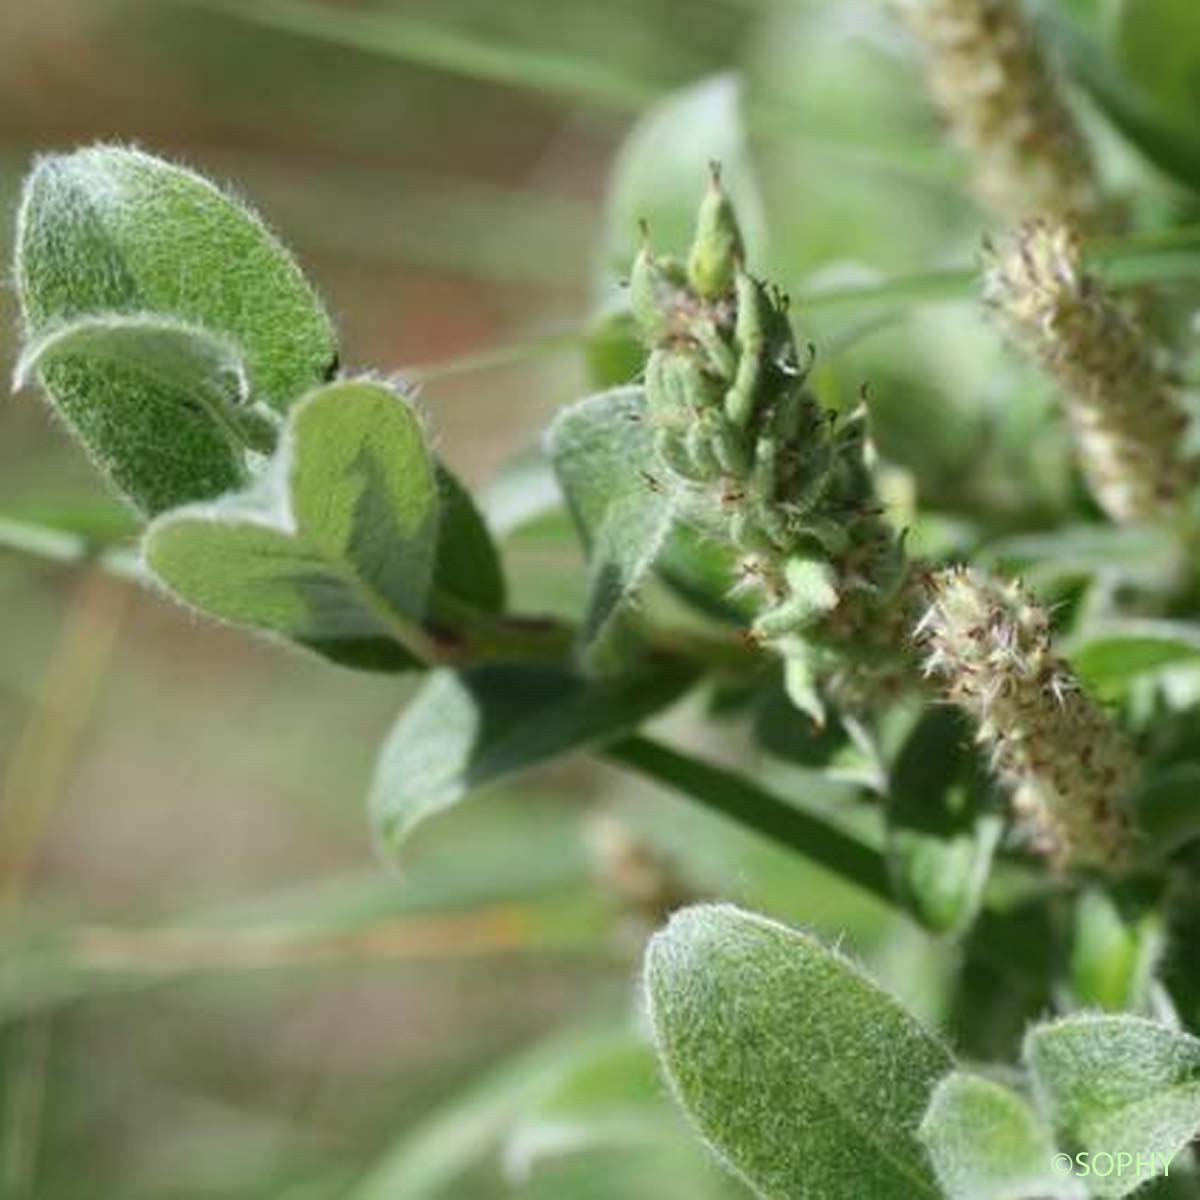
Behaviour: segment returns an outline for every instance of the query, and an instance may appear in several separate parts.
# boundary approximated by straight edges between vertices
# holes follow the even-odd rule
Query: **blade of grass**
[[[0,549],[6,549],[30,556],[64,564],[74,564],[92,561],[104,567],[109,574],[135,581],[144,581],[144,573],[135,552],[125,547],[103,546],[80,534],[46,525],[0,515]]]
[[[38,1159],[46,1107],[47,1073],[50,1049],[51,1023],[49,1019],[35,1019],[12,1031],[11,1064],[8,1075],[3,1117],[3,1132],[0,1141],[0,1193],[8,1200],[32,1200],[37,1194]]]
[[[1193,281],[1200,275],[1200,226],[1194,225],[1159,232],[1137,233],[1097,244],[1088,255],[1088,263],[1116,286],[1133,287],[1153,283]],[[930,303],[973,301],[977,298],[979,270],[970,264],[897,275],[864,283],[795,290],[794,302],[802,310],[820,310],[844,306],[897,307]]]
[[[140,929],[103,926],[67,928],[36,945],[12,949],[0,965],[0,1022],[19,1022],[79,1000],[158,987],[202,976],[243,977],[267,972],[322,971],[495,958],[510,955],[590,956],[593,961],[604,961],[611,912],[596,896],[572,892],[523,903],[488,905],[469,911],[386,918],[328,931],[294,923],[204,929],[181,926]]]
[[[588,1041],[606,1036],[601,1031],[577,1030],[558,1032],[504,1062],[466,1091],[457,1095],[412,1128],[387,1150],[379,1163],[349,1194],[349,1200],[428,1200],[444,1194],[447,1187],[470,1170],[497,1145],[512,1120],[563,1073],[563,1064]]]
[[[173,976],[200,973],[366,965],[417,960],[430,961],[571,948],[593,944],[595,933],[603,926],[605,915],[599,905],[571,904],[559,895],[552,903],[539,902],[499,904],[464,913],[440,913],[387,919],[347,930],[319,931],[277,925],[236,929],[127,929],[112,927],[83,927],[69,936],[71,958],[79,969],[91,972]]]
[[[662,92],[661,86],[627,77],[595,61],[568,59],[538,50],[483,40],[465,31],[421,21],[394,11],[385,13],[332,7],[312,0],[258,0],[250,5],[241,0],[174,0],[194,7],[219,12],[243,21],[401,61],[502,84],[533,88],[574,100],[582,99],[625,111],[635,111]]]
[[[94,701],[110,664],[132,592],[93,567],[82,574],[72,597],[42,685],[40,698],[25,727],[4,775],[0,813],[0,913],[8,927],[20,910],[28,878],[35,865],[44,829],[64,791],[79,742],[91,717]]]
[[[398,368],[398,373],[406,382],[423,383],[463,375],[514,367],[564,352],[582,348],[590,335],[590,323],[569,326],[532,336],[522,341],[495,346],[445,360]]]

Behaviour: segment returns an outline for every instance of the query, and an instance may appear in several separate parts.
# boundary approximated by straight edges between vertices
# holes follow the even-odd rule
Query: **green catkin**
[[[934,100],[954,138],[969,159],[974,193],[985,208],[1007,225],[1041,213],[1070,221],[1089,232],[1110,226],[1113,214],[1104,200],[1089,150],[1018,0],[892,0],[896,9],[926,50],[928,84]]]
[[[1028,222],[1002,244],[985,248],[985,297],[1018,347],[1036,360],[1059,387],[1082,469],[1095,499],[1112,520],[1124,523],[1164,516],[1179,506],[1195,485],[1198,467],[1180,448],[1188,420],[1175,386],[1156,359],[1154,346],[1130,311],[1082,266],[1079,238],[1068,224],[1039,219]]]
[[[914,636],[923,655],[925,675],[977,724],[979,743],[990,751],[993,771],[1011,788],[1015,813],[1028,831],[1034,847],[1063,865],[1116,867],[1124,860],[1129,847],[1129,820],[1125,806],[1136,777],[1136,761],[1129,743],[1053,650],[1048,615],[1018,581],[996,581],[966,567],[932,573],[925,582],[929,603]]]
[[[654,254],[647,242],[636,259],[630,283],[631,304],[649,354],[645,375],[648,419],[655,425],[660,466],[683,484],[696,527],[739,552],[742,584],[760,595],[761,605],[749,635],[784,658],[794,700],[819,720],[823,717],[814,675],[821,648],[829,648],[828,665],[839,668],[848,659],[863,667],[877,658],[893,663],[904,656],[902,623],[897,624],[894,600],[905,578],[905,562],[898,538],[883,517],[868,462],[870,451],[863,412],[842,420],[821,406],[806,385],[807,367],[801,363],[787,314],[786,300],[746,272],[734,214],[715,170],[702,205],[687,266]]]

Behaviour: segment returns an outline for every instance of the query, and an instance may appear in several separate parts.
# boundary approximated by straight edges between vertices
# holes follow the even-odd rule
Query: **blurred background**
[[[134,528],[32,393],[4,401],[0,423],[0,912],[5,929],[0,1001],[0,1197],[15,1198],[322,1197],[712,1197],[740,1195],[692,1151],[626,1031],[647,904],[618,877],[631,858],[664,881],[664,897],[720,893],[805,922],[848,942],[923,1013],[939,1020],[945,962],[921,934],[792,859],[612,770],[578,760],[493,792],[422,833],[399,868],[371,847],[363,801],[377,744],[410,692],[407,680],[354,674],[210,625],[76,557],[80,539],[104,544]],[[31,156],[97,140],[129,142],[188,163],[249,198],[295,250],[340,324],[346,367],[394,372],[416,383],[441,453],[474,486],[494,488],[503,463],[535,442],[550,413],[588,388],[580,341],[641,214],[611,181],[620,156],[677,157],[699,186],[737,72],[758,184],[744,211],[769,231],[771,275],[800,294],[799,321],[823,353],[820,384],[833,403],[872,380],[881,447],[896,482],[952,512],[979,492],[1018,529],[1052,523],[1073,487],[1054,433],[1029,441],[1046,409],[1041,387],[1005,357],[971,303],[948,303],[936,271],[969,266],[981,225],[926,102],[908,48],[875,3],[772,3],[762,0],[229,0],[0,0],[0,204],[10,218]],[[517,600],[530,607],[569,607],[582,580],[560,516],[514,535],[507,550]],[[804,293],[910,272],[917,299],[932,288],[902,321],[829,303],[807,319]],[[1104,132],[1109,178],[1136,182],[1142,220],[1179,204],[1159,178]],[[680,88],[693,89],[666,147],[643,117]],[[0,291],[0,361],[12,365],[17,317],[9,289]],[[763,757],[738,725],[720,754]],[[694,707],[668,718],[672,737],[696,738]],[[775,760],[763,766],[787,787],[798,769]]]

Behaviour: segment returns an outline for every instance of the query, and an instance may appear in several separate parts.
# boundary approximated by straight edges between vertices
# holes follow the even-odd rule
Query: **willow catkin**
[[[979,743],[990,751],[992,769],[1012,791],[1015,811],[1031,835],[1035,847],[1063,863],[1085,866],[1120,864],[1130,841],[1126,803],[1136,776],[1136,760],[1126,739],[1053,649],[1047,613],[1018,581],[998,581],[966,567],[934,572],[927,581],[929,605],[915,632],[927,677],[976,723]]]
[[[1098,279],[1083,269],[1078,237],[1068,225],[1047,220],[1028,221],[1006,242],[985,249],[985,298],[998,315],[1016,345],[1039,362],[1061,392],[1083,472],[1098,503],[1115,522],[1130,522],[1161,516],[1179,504],[1196,482],[1196,465],[1181,446],[1188,419],[1173,383],[1157,361],[1152,343],[1129,310]]]
[[[1099,186],[1091,154],[1018,0],[893,0],[895,8],[925,48],[929,89],[953,137],[969,158],[974,192],[981,203],[1006,225],[1040,213],[1068,219],[1087,230],[1104,228],[1112,218]]]
[[[825,408],[807,385],[808,368],[797,349],[784,297],[747,272],[735,215],[715,170],[697,218],[696,235],[686,263],[658,255],[644,244],[630,275],[630,302],[648,353],[645,375],[646,417],[654,432],[658,468],[685,494],[689,519],[702,533],[736,552],[741,586],[759,600],[749,636],[780,654],[791,699],[820,721],[824,717],[817,684],[849,655],[864,664],[897,657],[887,617],[908,570],[901,540],[885,518],[872,474],[865,408],[843,417]]]

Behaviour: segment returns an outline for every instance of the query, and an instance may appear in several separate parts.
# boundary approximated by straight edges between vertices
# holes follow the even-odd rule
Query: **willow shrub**
[[[559,412],[541,447],[587,556],[587,601],[571,622],[510,609],[501,553],[473,498],[432,451],[418,405],[402,382],[341,372],[335,331],[316,291],[256,213],[191,171],[119,145],[89,148],[36,163],[18,216],[15,271],[26,336],[17,382],[35,381],[108,481],[144,517],[143,575],[195,611],[363,671],[423,672],[426,680],[382,747],[369,807],[380,841],[395,849],[419,823],[502,777],[586,747],[661,780],[892,903],[959,951],[964,1006],[948,1035],[927,1028],[842,953],[805,933],[723,904],[683,908],[649,942],[643,996],[660,1068],[700,1140],[761,1197],[1027,1198],[1125,1195],[1157,1175],[1185,1185],[1200,1117],[1200,1042],[1187,1031],[1188,976],[1171,977],[1194,904],[1188,879],[1200,809],[1195,477],[1184,392],[1152,340],[1149,291],[1126,295],[1093,275],[1091,229],[1103,207],[1092,175],[1044,214],[1019,128],[1049,111],[1059,143],[1070,114],[1056,99],[1010,91],[1054,86],[1023,25],[1017,59],[986,69],[994,93],[971,93],[959,139],[991,196],[1035,210],[1002,251],[989,250],[980,287],[1063,396],[1062,418],[1096,502],[1089,519],[1007,540],[1008,515],[975,505],[969,532],[938,541],[919,510],[890,496],[870,436],[870,402],[829,404],[812,384],[814,354],[797,335],[804,319],[773,284],[760,213],[732,140],[725,171],[691,179],[697,216],[685,254],[662,254],[653,228],[612,230],[627,285],[596,325],[587,358],[600,390]],[[766,736],[813,772],[857,771],[856,821],[847,822],[638,734],[681,697],[716,686],[725,699],[713,714],[777,707]],[[962,7],[927,5],[920,20],[938,101],[949,113],[997,49]],[[978,1047],[999,990],[1061,1012],[1027,1026],[1020,1061],[989,1065],[957,1056],[953,1038]],[[636,134],[627,159],[687,126],[666,110]]]

